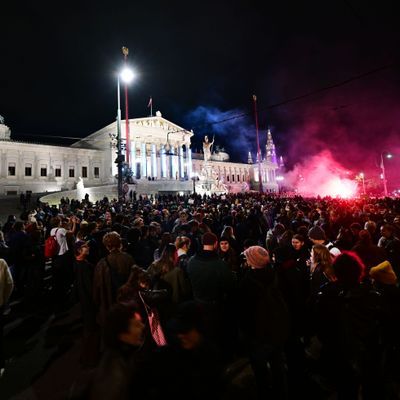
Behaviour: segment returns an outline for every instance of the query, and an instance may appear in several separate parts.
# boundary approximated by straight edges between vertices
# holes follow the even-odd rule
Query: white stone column
[[[183,153],[183,149],[182,145],[179,145],[178,150],[179,154],[178,165],[178,178],[181,178],[181,180],[184,176],[184,162]]]
[[[174,161],[175,155],[175,151],[174,146],[171,145],[170,148],[168,158],[169,158],[168,173],[168,178],[173,179],[175,179],[174,170],[175,172]]]
[[[156,146],[155,144],[151,144],[151,176],[155,178],[157,178],[157,171],[156,154]]]
[[[167,159],[164,145],[161,145],[160,154],[161,173],[161,178],[166,178],[168,177],[167,172]]]
[[[145,143],[141,143],[141,178],[143,178],[147,177],[147,164],[146,145]]]
[[[192,153],[191,149],[189,145],[186,145],[186,154],[187,170],[187,174],[189,179],[191,178],[193,169],[192,162]]]
[[[135,178],[136,178],[136,142],[132,140],[130,149],[131,153],[131,158],[130,156],[131,163],[132,177]]]

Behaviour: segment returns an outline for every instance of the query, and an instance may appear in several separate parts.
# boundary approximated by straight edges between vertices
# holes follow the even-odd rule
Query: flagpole
[[[153,109],[152,96],[151,99],[151,118],[153,115]]]
[[[256,135],[257,151],[258,157],[259,187],[259,193],[263,193],[262,175],[261,170],[261,153],[259,140],[258,125],[258,120],[257,103],[257,99],[256,95],[253,95],[254,109],[255,121],[256,131]]]
[[[130,131],[129,126],[128,105],[128,85],[126,82],[124,87],[125,93],[125,115],[126,123],[125,121],[126,133],[126,141],[125,152],[126,162],[129,168],[130,166]],[[122,47],[122,52],[124,56],[124,62],[126,68],[127,66],[127,57],[129,53],[129,52],[128,48],[124,47]]]

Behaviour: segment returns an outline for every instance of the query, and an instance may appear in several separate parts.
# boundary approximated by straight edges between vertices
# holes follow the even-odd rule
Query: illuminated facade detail
[[[0,123],[0,195],[29,191],[36,192],[72,190],[76,188],[79,177],[82,177],[85,188],[107,185],[115,185],[117,172],[115,137],[117,132],[117,126],[114,122],[69,146],[56,146],[16,142],[11,139],[9,128]],[[168,192],[168,186],[175,192],[190,192],[193,188],[192,176],[199,175],[205,170],[203,154],[192,152],[191,143],[194,133],[168,121],[159,112],[153,117],[130,119],[130,150],[129,165],[136,188],[140,193],[140,187],[149,188],[148,178],[154,178],[154,190]],[[211,179],[226,186],[227,190],[234,192],[259,189],[253,184],[258,181],[258,167],[249,151],[247,163],[230,162],[229,153],[215,145],[208,167]],[[275,173],[278,167],[275,147],[270,130],[268,132],[265,158],[261,162],[263,187],[266,192],[278,190]],[[125,140],[125,121],[121,121],[121,131],[123,145]],[[85,176],[82,176],[85,168]]]
[[[146,145],[145,143],[141,143],[141,177],[147,177],[147,160],[146,149]]]

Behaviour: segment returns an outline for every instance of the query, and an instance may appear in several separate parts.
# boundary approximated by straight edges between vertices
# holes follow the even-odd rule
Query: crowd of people
[[[80,304],[83,326],[80,365],[89,372],[86,382],[74,384],[69,397],[77,399],[128,399],[143,395],[149,398],[260,398],[283,399],[305,397],[326,398],[334,392],[339,399],[393,399],[400,395],[400,292],[398,280],[400,273],[400,203],[398,199],[376,199],[290,198],[252,193],[217,196],[133,196],[130,202],[104,200],[95,203],[64,199],[58,207],[41,204],[19,216],[9,216],[0,233],[0,329],[11,296],[33,302],[43,294],[46,265],[51,271],[51,293],[55,312],[69,308],[74,301]],[[0,330],[0,369],[5,367],[2,338]]]

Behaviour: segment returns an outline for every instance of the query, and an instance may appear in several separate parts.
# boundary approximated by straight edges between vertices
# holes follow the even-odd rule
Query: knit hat
[[[315,240],[326,240],[326,237],[325,232],[320,226],[316,225],[309,230],[308,233],[309,238]]]
[[[391,285],[395,285],[397,282],[397,277],[394,271],[393,270],[391,263],[388,261],[384,261],[376,266],[372,268],[371,268],[369,273],[372,278],[377,281],[384,284]]]
[[[211,246],[218,242],[218,238],[217,237],[214,233],[210,232],[206,232],[202,237],[202,241],[203,245]]]
[[[270,261],[269,254],[267,250],[260,246],[252,246],[250,247],[244,251],[244,255],[246,256],[247,262],[251,267],[256,268],[265,268],[269,262]]]

